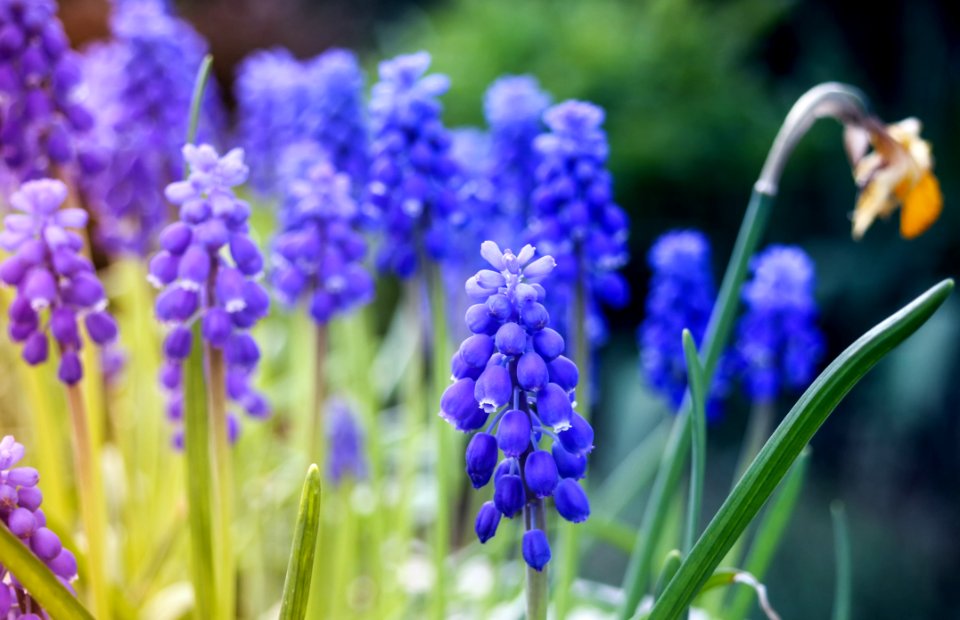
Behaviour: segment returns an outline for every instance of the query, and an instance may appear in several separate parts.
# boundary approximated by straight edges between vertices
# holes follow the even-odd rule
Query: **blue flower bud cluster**
[[[339,400],[328,402],[327,435],[329,445],[327,469],[331,481],[336,487],[348,478],[356,481],[366,479],[368,470],[365,453],[363,431],[354,413],[346,402]]]
[[[816,323],[817,309],[814,297],[815,271],[813,262],[801,248],[789,246],[772,246],[751,260],[752,279],[744,285],[742,295],[747,309],[739,324],[736,351],[738,361],[744,375],[744,384],[749,397],[756,402],[768,402],[774,400],[784,388],[803,389],[809,384],[824,352],[824,338]]]
[[[535,510],[545,497],[553,497],[556,510],[566,521],[581,522],[588,518],[590,510],[587,496],[577,481],[586,474],[587,456],[593,447],[593,431],[588,422],[574,411],[572,402],[578,379],[577,366],[564,355],[564,340],[559,333],[549,327],[550,317],[544,305],[545,291],[540,282],[550,274],[556,263],[550,255],[534,259],[535,249],[528,244],[517,254],[500,248],[490,240],[481,245],[481,254],[492,268],[480,271],[466,281],[466,292],[476,303],[468,308],[464,319],[472,335],[465,339],[451,361],[454,383],[442,394],[440,415],[462,433],[476,431],[466,449],[466,471],[475,489],[494,481],[493,500],[485,503],[477,515],[475,530],[481,543],[494,536],[502,516],[513,518],[526,508]],[[542,570],[552,554],[544,531],[530,526],[524,535],[521,549],[526,563],[537,570]],[[542,444],[549,438],[549,450]]]
[[[81,380],[83,371],[80,355],[82,340],[79,323],[81,319],[91,340],[102,347],[112,344],[117,338],[117,324],[106,310],[107,302],[104,290],[89,259],[81,255],[84,240],[74,229],[84,229],[88,214],[80,208],[60,208],[69,195],[66,185],[58,180],[42,179],[24,183],[9,201],[15,212],[4,217],[4,229],[0,236],[0,247],[13,254],[0,264],[0,281],[16,289],[16,295],[8,310],[10,323],[8,329],[11,339],[22,344],[22,358],[33,366],[48,359],[48,333],[53,336],[60,353],[58,378],[71,386]]]
[[[616,308],[624,305],[628,299],[628,289],[625,279],[617,271],[628,259],[627,247],[628,221],[622,209],[613,202],[612,180],[606,165],[609,150],[606,135],[601,126],[604,119],[604,110],[590,103],[571,100],[552,106],[544,113],[543,118],[550,131],[535,138],[535,148],[541,159],[536,171],[536,187],[532,193],[533,216],[530,233],[535,244],[556,257],[558,266],[556,279],[570,287],[582,286],[588,310],[600,317],[597,302]],[[602,337],[602,321],[594,320],[596,327],[591,341]],[[558,309],[553,313],[562,322],[568,319]],[[576,291],[567,291],[560,298],[566,301]]]
[[[6,527],[16,536],[49,568],[60,582],[73,592],[71,583],[77,577],[78,567],[74,554],[63,546],[57,534],[47,527],[47,520],[41,507],[43,496],[39,486],[39,472],[33,467],[16,466],[25,456],[24,446],[16,441],[13,436],[8,435],[0,438],[0,527]],[[37,620],[48,617],[18,580],[0,564],[0,618],[6,619]]]
[[[418,52],[382,62],[379,67],[379,81],[372,89],[370,108],[372,131],[371,160],[367,197],[374,212],[378,213],[384,237],[376,257],[377,268],[406,279],[417,270],[421,255],[438,262],[456,254],[457,249],[451,240],[468,219],[458,201],[454,184],[457,171],[451,152],[451,138],[441,119],[441,105],[437,98],[449,89],[449,79],[443,75],[426,75],[431,59],[427,52]]]
[[[283,161],[287,149],[302,142],[315,144],[322,148],[335,169],[350,175],[357,191],[363,187],[367,175],[368,161],[368,140],[363,98],[364,76],[355,55],[347,50],[333,49],[307,61],[299,61],[283,48],[257,52],[243,62],[238,71],[236,90],[238,103],[240,140],[249,156],[252,186],[263,194],[283,193],[283,175],[278,164]]]
[[[273,244],[271,277],[275,290],[286,303],[293,304],[303,297],[308,297],[310,316],[319,324],[327,323],[335,314],[348,311],[371,300],[374,292],[373,280],[362,264],[367,248],[365,239],[357,229],[359,210],[352,196],[350,177],[336,170],[316,146],[301,145],[287,150],[285,167],[288,171],[284,203],[280,216],[280,230]]]
[[[221,157],[211,145],[187,145],[182,149],[190,168],[188,179],[167,185],[166,198],[180,208],[179,220],[167,226],[160,235],[161,250],[150,261],[149,280],[162,291],[157,299],[155,311],[158,319],[171,326],[163,345],[165,361],[160,380],[171,396],[167,413],[175,423],[182,419],[182,363],[192,351],[191,325],[200,320],[203,340],[223,352],[227,367],[226,390],[228,397],[250,415],[259,418],[269,413],[265,398],[250,385],[250,378],[260,358],[259,348],[249,331],[268,311],[269,297],[257,280],[263,268],[261,252],[249,235],[250,204],[237,198],[232,188],[245,182],[248,172],[241,149],[233,149]],[[183,441],[178,432],[174,442]]]
[[[111,21],[112,40],[89,49],[84,60],[84,70],[89,92],[88,100],[97,117],[97,126],[93,141],[107,154],[107,168],[104,173],[83,183],[87,199],[98,216],[98,241],[108,252],[129,251],[144,254],[154,248],[159,231],[169,218],[170,210],[162,189],[183,174],[181,147],[186,134],[194,80],[207,48],[206,42],[188,23],[170,14],[165,0],[125,0],[116,4]],[[199,130],[200,141],[214,142],[225,116],[213,83],[206,90]]]
[[[659,238],[650,249],[647,257],[652,273],[646,304],[646,315],[639,331],[642,370],[650,386],[662,396],[675,411],[680,406],[687,386],[686,366],[682,343],[682,329],[689,329],[698,346],[706,329],[715,300],[716,291],[711,270],[711,255],[709,243],[703,234],[693,229],[667,232]]]
[[[69,48],[69,43],[57,14],[57,6],[54,0],[0,0],[0,185],[14,187],[27,180],[57,176],[58,169],[78,163],[81,173],[90,174],[102,169],[102,158],[92,149],[86,148],[77,140],[93,127],[94,119],[81,100],[81,72],[77,57]]]

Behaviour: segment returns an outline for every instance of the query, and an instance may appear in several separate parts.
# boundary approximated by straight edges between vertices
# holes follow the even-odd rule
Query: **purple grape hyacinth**
[[[4,229],[0,236],[0,246],[13,254],[0,265],[0,282],[16,288],[16,296],[8,311],[10,322],[8,330],[11,339],[22,344],[22,358],[33,366],[48,359],[48,332],[52,335],[60,350],[59,379],[67,385],[78,383],[84,374],[79,354],[82,346],[79,323],[81,318],[91,340],[102,347],[113,343],[117,336],[117,324],[106,310],[107,302],[104,290],[89,259],[80,255],[84,239],[71,228],[84,228],[88,215],[80,208],[60,208],[69,195],[66,185],[57,180],[44,179],[26,182],[11,198],[10,203],[16,212],[4,218]]]
[[[363,431],[354,413],[348,405],[343,400],[334,400],[328,405],[329,415],[327,422],[327,435],[329,444],[328,459],[328,474],[334,485],[338,486],[348,477],[355,481],[364,480],[367,475],[367,465],[364,447],[364,438]]]
[[[364,76],[356,56],[348,50],[331,49],[310,60],[299,61],[283,48],[256,52],[246,59],[239,68],[236,89],[239,111],[240,139],[249,155],[252,186],[263,194],[283,193],[285,180],[279,164],[283,161],[287,149],[304,142],[319,146],[337,171],[346,173],[351,177],[355,192],[364,186],[368,165],[368,140],[363,101]]]
[[[43,497],[38,485],[39,473],[32,467],[17,466],[25,454],[24,446],[16,441],[13,436],[8,435],[0,438],[0,523],[15,535],[50,569],[60,582],[72,591],[71,583],[78,576],[77,562],[73,553],[64,547],[56,533],[49,529],[41,506]],[[20,583],[17,578],[0,564],[0,618],[47,618],[46,614]]]
[[[115,3],[111,22],[112,40],[92,47],[84,57],[84,70],[89,92],[88,100],[98,120],[93,139],[107,154],[107,167],[104,173],[83,183],[87,199],[98,216],[97,239],[108,252],[131,251],[142,255],[154,249],[157,235],[173,214],[163,195],[163,187],[182,176],[183,162],[181,147],[187,129],[194,79],[207,49],[207,43],[187,22],[173,16],[165,0],[125,0]],[[214,83],[209,85],[201,110],[199,129],[199,141],[215,143],[225,117]]]
[[[449,89],[449,79],[443,74],[426,75],[431,59],[427,52],[395,57],[379,64],[380,81],[373,87],[370,104],[372,131],[371,162],[368,196],[372,210],[379,214],[385,237],[376,258],[379,269],[406,279],[418,269],[421,255],[437,261],[446,259],[457,250],[451,239],[468,219],[457,201],[455,188],[456,166],[450,152],[451,138],[441,119],[442,106],[437,98]]]
[[[815,285],[815,271],[813,262],[801,248],[788,246],[772,246],[751,260],[752,279],[745,284],[742,294],[747,310],[739,322],[736,355],[745,375],[745,387],[748,395],[755,402],[773,401],[784,388],[803,389],[809,384],[824,352],[824,338],[816,323],[817,309],[813,294]]]
[[[14,188],[23,181],[56,176],[57,169],[78,164],[80,173],[91,174],[102,168],[102,161],[94,149],[87,149],[77,140],[94,126],[93,118],[81,99],[81,73],[76,55],[69,47],[69,42],[57,14],[57,6],[55,0],[0,0],[0,187]]]
[[[351,193],[350,176],[337,172],[317,146],[309,144],[287,150],[288,179],[285,200],[280,215],[280,230],[273,244],[272,263],[272,280],[274,287],[284,301],[292,305],[302,297],[308,297],[311,317],[319,324],[327,323],[336,314],[345,312],[372,300],[374,288],[373,280],[362,264],[367,249],[366,242],[357,229],[359,211]]]
[[[454,383],[442,395],[440,415],[460,432],[474,432],[465,453],[467,475],[476,489],[494,480],[493,500],[482,505],[474,528],[481,543],[494,536],[502,515],[510,519],[525,510],[542,510],[542,500],[550,496],[560,517],[575,523],[587,520],[590,510],[588,498],[577,481],[585,475],[588,455],[593,448],[593,430],[587,421],[573,410],[573,399],[578,380],[577,366],[564,355],[564,339],[550,327],[550,317],[543,304],[546,294],[540,282],[549,275],[557,263],[548,254],[534,260],[535,250],[528,244],[517,254],[500,248],[490,240],[481,245],[481,254],[494,269],[483,269],[466,281],[466,292],[476,303],[466,311],[465,321],[472,334],[464,340],[451,362]],[[552,555],[545,533],[529,523],[522,544],[523,558],[533,569],[542,570]]]
[[[161,250],[150,261],[149,280],[162,290],[156,301],[156,317],[171,328],[163,344],[165,361],[159,380],[171,394],[167,413],[174,422],[180,422],[182,414],[182,363],[192,351],[191,325],[200,320],[202,338],[212,346],[223,351],[227,367],[226,378],[226,395],[251,416],[259,418],[268,415],[268,406],[263,396],[250,385],[250,378],[260,358],[259,348],[249,331],[268,311],[270,298],[255,278],[261,274],[263,263],[260,251],[249,235],[248,219],[251,206],[236,197],[232,188],[243,183],[248,173],[241,149],[233,149],[221,157],[211,145],[183,146],[183,154],[190,167],[188,179],[167,185],[166,196],[172,203],[180,206],[180,219],[166,227],[160,235]],[[237,422],[231,415],[231,433],[236,434]],[[183,440],[179,432],[174,438],[175,444]]]
[[[536,137],[535,148],[541,159],[536,171],[536,187],[532,194],[533,218],[530,228],[531,239],[544,251],[556,257],[558,265],[555,281],[554,313],[562,332],[575,323],[575,317],[565,316],[559,309],[570,308],[578,287],[582,289],[587,314],[588,336],[591,343],[602,342],[606,329],[598,304],[619,308],[627,302],[629,293],[626,280],[616,271],[628,261],[627,245],[628,221],[625,212],[613,202],[612,179],[606,166],[609,150],[606,135],[601,126],[604,119],[604,110],[590,103],[570,100],[553,106],[544,112],[543,119],[551,131]]]
[[[683,399],[687,384],[686,367],[682,344],[682,332],[685,328],[690,330],[695,342],[699,345],[706,329],[715,299],[715,287],[711,269],[711,256],[709,242],[703,234],[693,229],[667,232],[655,242],[648,253],[648,262],[653,272],[646,303],[646,315],[639,331],[642,370],[651,387],[667,400],[672,409],[678,409]]]

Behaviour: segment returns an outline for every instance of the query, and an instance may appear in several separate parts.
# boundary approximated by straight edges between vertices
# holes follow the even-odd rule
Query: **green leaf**
[[[682,562],[682,555],[679,550],[675,549],[668,553],[663,562],[654,592],[655,596],[659,596],[678,570]]]
[[[686,527],[683,548],[688,554],[696,537],[701,510],[706,458],[705,378],[693,337],[689,329],[683,329],[682,338],[691,397],[691,406],[688,411],[691,418],[691,475]]]
[[[48,567],[5,526],[0,523],[0,556],[3,560],[3,565],[24,587],[37,602],[54,618],[93,619],[93,615],[60,582]]]
[[[836,578],[834,603],[832,616],[833,620],[849,620],[851,613],[851,555],[849,535],[844,507],[841,502],[834,502],[831,506],[831,515],[833,524],[835,545]]]
[[[309,467],[302,491],[297,522],[284,585],[280,614],[280,620],[302,620],[306,615],[320,524],[321,494],[321,478],[319,468],[314,464]]]
[[[762,580],[770,564],[794,509],[802,488],[809,460],[810,448],[806,447],[791,469],[781,488],[774,497],[765,512],[757,528],[744,564],[743,569]],[[727,620],[739,620],[746,616],[747,610],[753,600],[753,594],[750,590],[741,589],[735,595],[728,611],[720,615]]]
[[[945,280],[875,327],[850,346],[814,381],[773,434],[716,514],[651,612],[650,620],[677,619],[697,594],[727,552],[757,514],[803,449],[843,397],[872,366],[926,322],[949,295],[954,285],[952,280]]]

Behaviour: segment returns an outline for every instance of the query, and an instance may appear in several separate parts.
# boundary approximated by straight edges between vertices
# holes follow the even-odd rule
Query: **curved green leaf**
[[[321,478],[319,468],[314,464],[309,467],[303,487],[300,501],[299,512],[284,585],[280,614],[280,620],[302,620],[306,615],[320,524],[321,494]]]
[[[846,349],[810,386],[773,434],[716,514],[652,610],[650,620],[664,620],[678,618],[700,590],[729,549],[760,510],[806,445],[843,397],[872,366],[926,322],[945,300],[953,289],[953,280],[945,280],[875,327]]]
[[[81,620],[93,620],[93,615],[60,582],[48,567],[13,534],[7,527],[0,525],[0,556],[3,560],[3,565],[24,587],[37,602],[54,618],[73,618]]]
[[[691,406],[688,410],[691,421],[691,470],[687,519],[683,545],[684,552],[689,552],[696,538],[701,511],[706,459],[706,423],[705,412],[706,390],[704,373],[692,334],[687,328],[681,332],[691,398]]]

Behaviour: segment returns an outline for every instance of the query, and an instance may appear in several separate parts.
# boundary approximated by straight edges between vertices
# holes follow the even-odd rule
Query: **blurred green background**
[[[723,270],[751,188],[778,126],[793,101],[810,86],[825,80],[843,80],[864,89],[881,118],[891,122],[913,115],[924,121],[924,136],[932,142],[945,199],[944,215],[931,231],[913,242],[900,240],[895,221],[877,223],[859,244],[850,240],[848,219],[856,193],[842,148],[840,127],[831,121],[819,123],[800,146],[787,169],[766,241],[802,245],[818,263],[818,295],[831,358],[867,329],[939,279],[956,274],[960,258],[957,169],[960,128],[960,5],[954,2],[880,0],[871,3],[765,0],[698,1],[532,0],[454,0],[427,2],[372,0],[190,0],[176,4],[212,43],[218,80],[228,87],[235,63],[252,49],[282,44],[305,56],[335,45],[357,49],[373,74],[377,60],[396,53],[427,49],[434,55],[434,68],[450,75],[454,86],[444,99],[449,126],[482,125],[482,92],[501,73],[532,73],[559,100],[572,97],[591,100],[607,108],[617,198],[632,218],[631,306],[612,317],[614,336],[601,354],[602,387],[593,480],[600,480],[665,412],[644,390],[637,371],[634,331],[641,318],[648,272],[644,255],[654,237],[673,227],[698,227],[713,241],[717,278]],[[960,424],[958,420],[960,300],[955,297],[934,319],[854,390],[814,440],[810,478],[767,582],[773,604],[784,618],[828,618],[833,590],[833,546],[828,505],[834,499],[845,501],[851,524],[854,561],[854,618],[957,618],[960,611]],[[707,511],[715,509],[728,489],[746,413],[746,402],[734,397],[723,420],[710,429]],[[105,0],[62,0],[62,13],[75,44],[105,35]],[[618,584],[626,557],[606,547],[587,557],[586,576]],[[642,505],[628,506],[624,517],[638,522]]]

